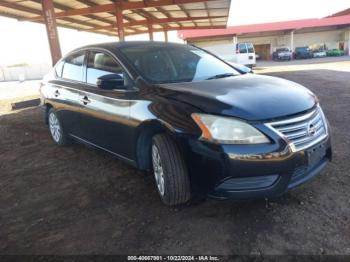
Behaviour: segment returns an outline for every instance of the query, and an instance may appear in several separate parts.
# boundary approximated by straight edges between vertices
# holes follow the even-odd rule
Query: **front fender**
[[[130,112],[130,116],[135,125],[135,127],[137,130],[143,127],[141,126],[152,124],[152,125],[156,124],[170,132],[176,134],[180,135],[193,136],[200,136],[201,132],[199,128],[195,123],[191,117],[192,112],[198,112],[198,109],[189,105],[175,100],[162,97],[158,96],[157,99],[151,100],[142,100],[134,101],[131,106]]]

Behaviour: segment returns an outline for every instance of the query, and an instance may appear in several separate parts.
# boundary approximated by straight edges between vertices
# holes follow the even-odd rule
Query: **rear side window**
[[[239,46],[238,47],[239,53],[247,53],[247,47],[245,43],[241,43],[237,45]]]
[[[75,54],[74,54],[66,58],[63,68],[62,74],[62,78],[68,79],[76,81],[83,81],[83,66],[84,62],[85,54],[84,52],[80,52]]]
[[[249,53],[254,53],[255,52],[254,47],[252,43],[247,43],[248,54]]]
[[[87,83],[92,84],[96,84],[98,78],[107,75],[117,74],[123,78],[124,78],[124,75],[122,67],[115,61],[113,57],[102,52],[96,51],[91,51],[89,54],[87,66]]]

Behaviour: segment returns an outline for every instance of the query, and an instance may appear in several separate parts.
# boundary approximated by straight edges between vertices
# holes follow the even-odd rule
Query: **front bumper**
[[[277,143],[265,145],[214,145],[199,141],[194,141],[190,142],[191,149],[194,155],[192,167],[193,181],[198,187],[211,197],[218,199],[244,199],[271,198],[279,196],[290,189],[304,183],[319,174],[321,171],[332,158],[331,142],[329,134],[325,139],[317,144],[303,150],[295,152],[281,139]]]
[[[277,57],[279,61],[280,60],[291,60],[291,56],[287,55],[283,55],[285,56],[279,56]]]

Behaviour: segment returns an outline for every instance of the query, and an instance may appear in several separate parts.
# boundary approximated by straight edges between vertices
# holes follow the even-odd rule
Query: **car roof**
[[[121,48],[128,47],[142,46],[147,47],[153,47],[172,46],[174,47],[185,46],[185,44],[156,41],[126,41],[122,42],[111,42],[95,44],[84,46],[76,49],[71,52],[74,52],[85,49],[102,48],[114,53],[117,50]]]

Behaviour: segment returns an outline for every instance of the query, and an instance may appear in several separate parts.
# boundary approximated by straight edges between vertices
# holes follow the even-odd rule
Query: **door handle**
[[[57,97],[61,94],[60,93],[57,89],[54,94],[56,98]]]
[[[86,105],[91,102],[88,98],[87,96],[84,96],[81,101],[84,105]]]

